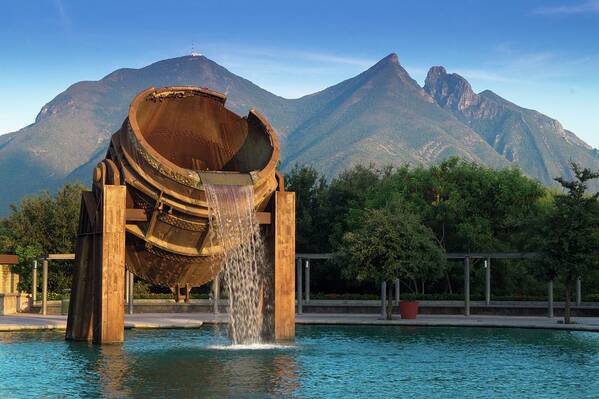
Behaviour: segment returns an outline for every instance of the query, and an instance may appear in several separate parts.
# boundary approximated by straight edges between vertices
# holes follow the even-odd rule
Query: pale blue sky
[[[92,2],[57,0],[4,0],[0,19],[0,134],[14,131],[32,122],[43,105],[77,80],[97,80],[119,67],[141,67],[161,59],[189,54],[192,48],[271,92],[287,97],[296,97],[322,89],[359,73],[389,53],[396,51],[403,65],[421,84],[430,65],[443,65],[451,72],[458,72],[469,80],[476,91],[490,89],[520,105],[540,111],[559,120],[594,147],[599,147],[599,0],[511,1],[394,1],[384,2],[342,1],[254,2],[232,1],[221,2],[179,1],[175,2],[117,1]]]

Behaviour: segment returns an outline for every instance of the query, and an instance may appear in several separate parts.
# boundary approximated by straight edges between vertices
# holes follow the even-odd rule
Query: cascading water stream
[[[254,205],[254,194],[253,187],[248,185],[243,186],[211,184],[204,184],[210,215],[210,227],[215,233],[217,242],[222,248],[223,275],[229,298],[229,324],[230,336],[233,344],[252,344],[261,342],[261,336],[263,319],[262,312],[263,263],[265,258],[264,247]]]

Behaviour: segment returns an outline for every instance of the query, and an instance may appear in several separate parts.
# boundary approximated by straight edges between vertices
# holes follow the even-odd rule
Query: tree
[[[523,245],[528,242],[530,221],[536,218],[540,211],[539,204],[546,192],[539,183],[525,176],[516,168],[497,170],[457,158],[451,158],[437,165],[413,168],[402,166],[384,177],[367,202],[368,207],[379,208],[385,205],[394,195],[398,195],[418,212],[423,223],[434,232],[442,248],[449,252],[495,252],[524,250]],[[503,281],[502,287],[509,292],[520,289],[530,289],[531,282],[515,270],[525,268],[526,262],[521,261],[508,268],[495,268],[494,275],[495,281]],[[460,283],[461,267],[455,263],[449,263],[445,279],[433,282],[436,289],[443,289],[451,294],[454,282]]]
[[[14,269],[21,274],[20,289],[27,290],[31,283],[31,257],[49,253],[74,253],[74,245],[77,232],[81,192],[86,187],[80,184],[65,184],[54,196],[46,191],[40,194],[23,198],[19,205],[11,205],[11,214],[6,218],[0,221],[0,252],[16,253],[20,258],[20,264]],[[72,264],[56,262],[49,272],[48,286],[51,291],[61,291],[69,287]]]
[[[599,265],[599,193],[590,196],[586,193],[588,181],[599,177],[599,171],[594,172],[587,168],[582,168],[575,163],[571,163],[575,179],[571,181],[560,178],[555,179],[567,192],[554,197],[554,206],[547,219],[543,233],[543,263],[546,273],[550,278],[561,277],[564,283],[565,293],[564,324],[571,323],[571,293],[576,279]]]
[[[335,253],[335,258],[337,262],[345,265],[344,274],[346,278],[354,278],[360,281],[388,282],[388,300],[386,310],[386,317],[389,321],[392,316],[392,282],[397,278],[415,279],[423,273],[441,272],[445,263],[445,258],[442,250],[437,244],[436,238],[430,229],[421,224],[417,216],[398,200],[394,200],[385,207],[380,209],[366,209],[355,219],[349,231],[344,234],[340,245]]]
[[[298,252],[325,252],[329,250],[328,245],[328,241],[329,225],[322,216],[324,196],[327,188],[327,184],[323,176],[312,167],[306,166],[299,167],[295,166],[285,178],[285,182],[286,190],[295,192],[296,202],[296,247]]]

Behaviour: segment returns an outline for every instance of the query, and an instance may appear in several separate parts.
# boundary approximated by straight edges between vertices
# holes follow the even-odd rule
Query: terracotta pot
[[[400,310],[401,318],[404,319],[415,319],[417,318],[418,310],[418,302],[416,301],[400,301]]]

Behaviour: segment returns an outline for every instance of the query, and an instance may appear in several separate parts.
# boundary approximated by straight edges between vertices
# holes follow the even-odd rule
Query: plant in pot
[[[423,225],[415,212],[404,205],[401,200],[395,199],[382,208],[376,209],[368,209],[355,213],[350,225],[335,253],[335,258],[343,267],[343,273],[346,278],[355,279],[359,281],[387,282],[387,290],[386,319],[391,321],[393,308],[393,283],[396,278],[405,279],[415,279],[425,275],[430,276],[432,271],[442,271],[445,263],[445,256],[438,244],[433,232],[427,227]],[[405,304],[408,308],[414,311],[414,305]]]

